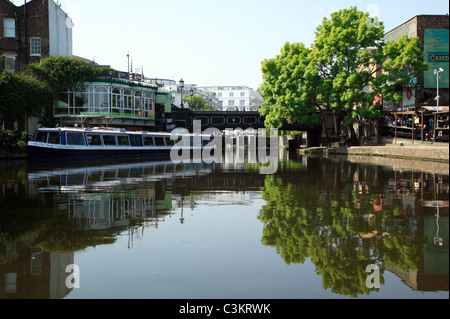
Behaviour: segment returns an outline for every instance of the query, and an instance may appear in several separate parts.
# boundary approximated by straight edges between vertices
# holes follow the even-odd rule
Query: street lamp
[[[435,76],[436,74],[437,84],[437,95],[435,99],[436,99],[437,103],[437,112],[439,112],[439,98],[440,100],[439,91],[439,86],[440,72],[441,72],[445,71],[441,68],[440,67],[437,71],[435,68],[434,73]]]
[[[190,105],[191,111],[193,106],[193,101],[194,89],[191,87],[189,91],[190,91],[191,101],[191,107]]]
[[[180,87],[181,91],[181,102],[180,104],[181,108],[184,108],[183,100],[183,96],[184,82],[182,78],[179,82]]]
[[[436,142],[436,129],[440,128],[439,127],[439,114],[438,116],[439,110],[439,102],[440,98],[439,93],[439,86],[440,72],[441,72],[445,71],[441,68],[434,70],[434,75],[436,75],[437,85],[437,92],[435,100],[437,101],[437,110],[435,120],[435,125],[434,138],[434,142]]]

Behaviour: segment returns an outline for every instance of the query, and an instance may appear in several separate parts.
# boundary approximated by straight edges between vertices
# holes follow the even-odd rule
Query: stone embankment
[[[447,163],[449,162],[449,143],[425,143],[407,144],[399,143],[397,144],[393,144],[369,146],[334,147],[330,148],[303,149],[299,151],[304,154],[344,155],[373,156],[389,158],[396,158]]]
[[[431,161],[444,162],[449,162],[449,145],[416,144],[418,145],[395,145],[373,146],[343,147],[326,149],[324,153],[330,154],[353,155],[378,156],[384,157]]]
[[[393,168],[426,171],[449,175],[449,144],[439,143],[434,144],[410,144],[408,145],[394,144],[375,146],[342,147],[330,148],[301,149],[299,153],[308,154],[314,154],[332,157],[343,157],[352,162],[365,163],[393,167]]]

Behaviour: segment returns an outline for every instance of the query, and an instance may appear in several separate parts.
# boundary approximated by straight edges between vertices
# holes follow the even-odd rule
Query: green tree
[[[216,111],[216,109],[209,103],[205,102],[204,97],[200,96],[202,95],[194,94],[196,95],[193,95],[191,100],[191,96],[185,95],[183,98],[184,101],[188,102],[191,110],[196,111]]]
[[[51,107],[53,98],[52,90],[44,83],[34,77],[21,73],[11,73],[4,71],[0,73],[0,118],[4,123],[6,129],[12,129],[15,121],[23,123],[27,115],[28,116],[40,116],[46,107]]]
[[[281,53],[273,59],[267,59],[262,62],[263,83],[259,90],[265,102],[262,107],[261,114],[266,117],[266,126],[280,128],[285,123],[293,123],[295,122],[317,124],[321,122],[316,113],[315,91],[313,87],[307,85],[307,81],[311,79],[305,79],[305,73],[309,63],[309,56],[312,51],[301,43],[292,43],[286,42],[281,50]]]
[[[76,91],[82,89],[84,82],[90,79],[98,77],[104,77],[115,76],[118,72],[108,67],[90,65],[83,61],[78,59],[69,57],[58,56],[56,57],[48,57],[44,59],[39,63],[35,64],[30,64],[29,67],[31,74],[48,84],[54,93],[55,99],[62,91],[72,90]]]
[[[316,38],[310,49],[301,44],[285,44],[279,56],[271,60],[266,60],[262,62],[263,82],[260,91],[265,102],[261,113],[267,117],[266,125],[279,128],[284,122],[316,123],[317,119],[311,112],[315,109],[325,125],[324,116],[326,112],[331,112],[341,121],[345,121],[349,126],[353,145],[358,144],[357,137],[352,125],[358,118],[373,119],[380,116],[380,105],[374,103],[377,96],[397,100],[401,97],[395,90],[398,85],[406,85],[411,77],[427,69],[423,54],[420,50],[418,39],[405,36],[394,42],[384,43],[384,27],[382,22],[372,21],[368,14],[351,7],[332,14],[330,19],[324,18],[323,22],[316,30]]]

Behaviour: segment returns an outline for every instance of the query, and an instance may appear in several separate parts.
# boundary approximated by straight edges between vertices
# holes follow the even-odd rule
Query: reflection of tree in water
[[[407,225],[399,225],[395,210],[376,211],[377,197],[368,190],[374,186],[355,187],[353,180],[354,171],[338,171],[343,168],[336,167],[336,182],[329,182],[331,177],[327,174],[326,181],[312,184],[305,184],[292,180],[288,181],[273,175],[267,176],[262,191],[263,199],[268,203],[262,207],[259,218],[264,224],[262,241],[264,245],[276,247],[278,253],[287,264],[298,263],[303,264],[308,257],[315,266],[317,274],[322,276],[324,289],[330,288],[333,293],[355,297],[361,294],[369,294],[373,289],[366,288],[366,279],[369,274],[366,270],[367,265],[386,263],[406,271],[418,268],[425,238],[412,234]],[[380,266],[380,284],[383,284],[383,270]]]

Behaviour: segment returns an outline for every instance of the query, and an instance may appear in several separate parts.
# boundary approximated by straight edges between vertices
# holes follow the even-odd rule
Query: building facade
[[[219,108],[223,111],[257,111],[262,107],[263,101],[260,95],[254,90],[248,87],[244,86],[198,86],[195,88],[199,91],[207,92],[216,96],[219,101]]]
[[[439,73],[439,104],[442,106],[449,106],[449,15],[418,15],[385,34],[385,42],[395,41],[405,34],[409,37],[418,37],[421,44],[421,49],[425,54],[425,58],[428,65],[428,70],[412,78],[409,86],[398,89],[403,91],[403,99],[401,103],[395,104],[390,101],[383,101],[383,107],[384,111],[411,111],[420,106],[436,106],[436,102],[438,84],[436,70],[442,69],[443,71]]]
[[[9,64],[16,62],[20,64],[38,63],[43,57],[65,55],[72,56],[72,21],[68,15],[61,9],[59,5],[52,0],[32,0],[20,6],[16,6],[12,1],[6,0],[0,0],[0,54],[5,56]]]

